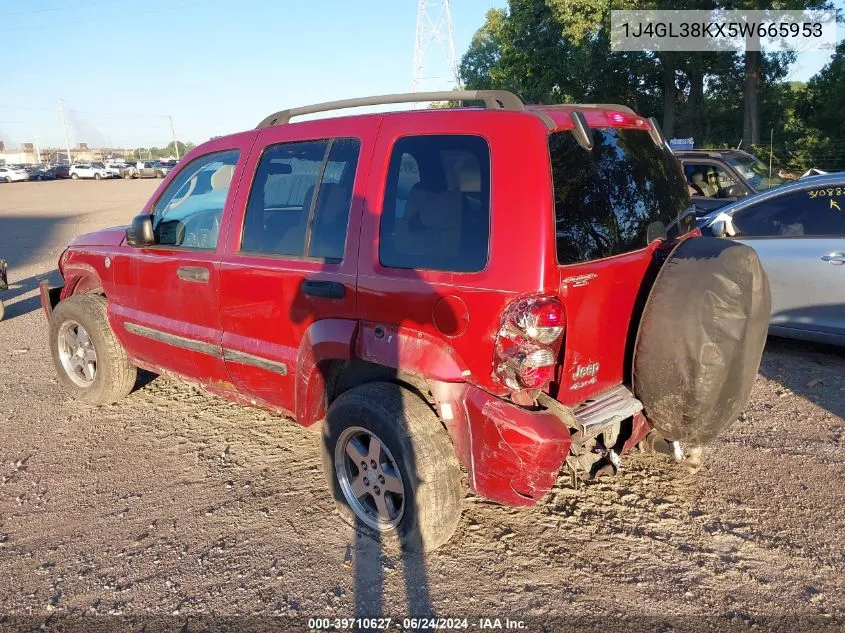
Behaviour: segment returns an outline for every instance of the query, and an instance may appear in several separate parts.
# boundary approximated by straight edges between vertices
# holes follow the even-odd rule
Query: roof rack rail
[[[494,109],[512,111],[525,111],[525,106],[522,100],[513,93],[502,90],[456,90],[452,91],[422,92],[393,94],[350,99],[321,103],[279,111],[270,115],[260,122],[257,129],[287,124],[292,117],[334,110],[365,106],[436,101],[483,101],[486,109]]]
[[[626,106],[618,104],[556,104],[552,105],[544,105],[543,108],[562,108],[585,109],[611,109],[630,114],[636,115],[636,113],[630,108]]]

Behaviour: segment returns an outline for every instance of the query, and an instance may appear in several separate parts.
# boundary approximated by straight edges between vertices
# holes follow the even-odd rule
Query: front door
[[[113,261],[114,287],[109,297],[109,312],[111,324],[132,359],[155,371],[171,371],[224,389],[230,382],[222,357],[219,309],[219,246],[223,243],[224,233],[221,229],[250,146],[255,133],[251,132],[221,140],[209,147],[207,152],[185,164],[164,189],[157,192],[147,210],[152,214],[156,244],[150,247],[136,248],[125,245]]]
[[[234,384],[241,393],[257,402],[296,412],[295,395],[298,353],[310,325],[325,318],[345,319],[354,324],[356,317],[356,286],[358,242],[365,178],[379,119],[373,118],[351,123],[343,120],[272,127],[262,130],[245,170],[255,176],[238,191],[220,271],[220,310],[223,332],[223,353]]]

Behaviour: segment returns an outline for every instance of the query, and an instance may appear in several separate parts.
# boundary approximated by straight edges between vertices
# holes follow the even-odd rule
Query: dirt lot
[[[305,630],[308,617],[467,615],[471,629],[481,617],[521,619],[528,630],[603,630],[840,630],[845,624],[845,422],[845,352],[771,339],[750,404],[741,420],[705,450],[706,469],[692,476],[659,456],[626,456],[622,475],[573,492],[565,479],[537,508],[509,510],[468,495],[460,528],[448,545],[426,557],[403,556],[356,537],[336,515],[319,467],[319,436],[271,414],[240,408],[161,377],[150,380],[119,405],[93,408],[71,401],[57,387],[35,289],[40,278],[51,273],[65,242],[75,234],[129,221],[155,187],[156,181],[58,182],[0,185],[0,256],[9,259],[11,288],[5,295],[8,316],[0,325],[0,631],[60,622],[66,614],[84,615],[87,631],[97,622],[139,630],[151,615],[161,627],[178,632],[190,617],[205,615],[227,618],[234,631],[264,624],[276,630]]]

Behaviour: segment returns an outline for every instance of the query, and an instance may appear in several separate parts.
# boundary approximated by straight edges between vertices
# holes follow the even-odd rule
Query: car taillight
[[[494,376],[503,384],[514,392],[541,389],[549,383],[554,375],[554,368],[565,329],[565,316],[562,305],[558,299],[553,297],[526,297],[518,300],[511,304],[504,313],[495,343]]]

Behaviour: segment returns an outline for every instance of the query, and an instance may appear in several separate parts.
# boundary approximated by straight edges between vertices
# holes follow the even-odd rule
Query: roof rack
[[[287,124],[292,117],[321,112],[365,106],[434,101],[483,101],[487,109],[514,111],[525,111],[525,106],[522,100],[513,93],[502,90],[457,90],[448,91],[404,93],[356,98],[322,103],[279,111],[267,117],[258,125],[257,129]]]
[[[547,109],[560,108],[583,109],[610,109],[615,110],[629,114],[636,115],[636,113],[630,108],[626,106],[618,104],[556,104],[552,105],[543,105],[542,108]]]

